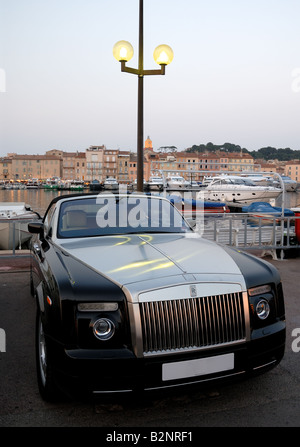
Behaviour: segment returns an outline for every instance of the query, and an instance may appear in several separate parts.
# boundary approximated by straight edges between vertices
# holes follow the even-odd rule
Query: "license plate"
[[[232,353],[210,357],[199,359],[168,363],[162,365],[162,379],[163,381],[179,379],[192,377],[216,373],[229,370],[234,369],[234,354]]]

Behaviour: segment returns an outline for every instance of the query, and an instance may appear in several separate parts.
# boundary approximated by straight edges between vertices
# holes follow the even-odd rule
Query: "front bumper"
[[[83,391],[98,394],[110,394],[134,392],[139,393],[146,391],[165,390],[171,390],[178,387],[187,387],[205,385],[213,381],[223,382],[263,372],[277,365],[283,357],[285,348],[285,321],[280,321],[263,329],[253,331],[251,341],[244,343],[209,349],[168,354],[143,358],[137,358],[130,349],[107,350],[67,349],[62,345],[50,340],[48,344],[49,348],[49,353],[58,384],[72,392]],[[207,359],[217,358],[227,354],[234,357],[234,366],[227,370],[170,380],[163,380],[162,369],[165,364],[206,358]]]

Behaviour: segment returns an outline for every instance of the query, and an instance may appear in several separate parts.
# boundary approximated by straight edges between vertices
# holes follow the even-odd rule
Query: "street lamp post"
[[[143,80],[145,75],[165,75],[165,66],[171,62],[173,58],[173,50],[167,45],[160,45],[155,49],[153,54],[155,61],[162,68],[154,70],[144,70],[143,43],[143,0],[139,0],[139,54],[138,69],[127,67],[126,64],[133,56],[134,51],[132,45],[126,41],[120,41],[115,44],[113,48],[113,55],[121,64],[121,71],[136,75],[138,76],[138,109],[137,132],[137,191],[143,191],[143,182],[144,178],[143,171],[143,161],[144,131],[143,127],[144,121],[144,89]]]

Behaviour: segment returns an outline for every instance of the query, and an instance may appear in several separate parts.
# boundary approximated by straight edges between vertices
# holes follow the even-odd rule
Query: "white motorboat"
[[[164,185],[164,182],[162,177],[156,176],[151,176],[148,183],[148,188],[151,190],[162,190]]]
[[[247,204],[258,201],[268,201],[276,198],[282,193],[282,189],[270,186],[260,186],[243,177],[226,175],[222,176],[218,176],[214,177],[210,184],[201,192],[202,196],[204,193],[205,200],[220,201],[228,203],[234,203]]]
[[[27,189],[39,189],[41,186],[41,182],[36,178],[31,178],[33,179],[29,179],[26,184]]]
[[[187,189],[189,186],[190,185],[188,181],[185,180],[182,176],[176,175],[171,175],[173,176],[168,176],[166,180],[166,187],[169,189],[176,189],[174,190],[181,189]]]
[[[40,219],[39,214],[33,211],[30,207],[23,202],[0,202],[0,250],[8,250],[16,248],[21,248],[22,245],[30,239],[32,235],[28,231],[28,223]]]
[[[10,182],[5,184],[4,189],[11,190],[21,190],[26,189],[26,185],[20,182]]]
[[[119,188],[119,184],[117,180],[116,179],[112,177],[109,177],[105,179],[104,184],[104,189],[109,190],[117,190]]]
[[[200,189],[200,187],[201,187],[197,181],[193,181],[193,180],[189,182],[187,183],[189,183],[188,187],[190,188],[188,189],[194,190],[196,191]]]
[[[297,190],[298,186],[298,182],[294,180],[293,180],[288,176],[282,175],[281,177],[285,187],[285,190],[289,192],[293,192]]]
[[[214,178],[213,176],[205,176],[203,179],[202,183],[202,187],[205,187],[211,183]]]

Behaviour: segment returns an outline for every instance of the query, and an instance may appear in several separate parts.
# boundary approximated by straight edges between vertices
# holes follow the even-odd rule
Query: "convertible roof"
[[[49,209],[52,205],[52,204],[56,203],[61,200],[68,198],[71,198],[88,196],[97,195],[94,193],[74,193],[76,194],[71,194],[61,195],[56,197],[52,199],[47,208],[45,212],[44,216],[46,215]]]

